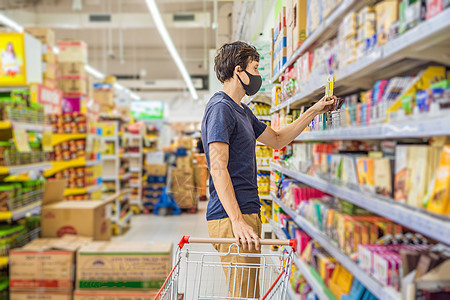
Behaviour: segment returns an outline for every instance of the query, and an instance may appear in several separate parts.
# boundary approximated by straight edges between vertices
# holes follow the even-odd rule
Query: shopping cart
[[[278,299],[282,300],[287,299],[287,291],[296,243],[296,240],[281,240],[261,239],[261,245],[272,245],[289,246],[280,253],[259,254],[255,253],[240,253],[239,248],[234,239],[226,238],[222,239],[196,238],[184,236],[178,245],[174,266],[154,300],[181,300],[232,299],[260,299]],[[194,251],[184,246],[188,244],[230,244],[228,253]],[[223,261],[233,261],[233,259],[222,259],[226,257],[233,258],[239,257],[254,258],[258,263],[249,263],[229,262]],[[251,274],[252,271],[257,276],[246,276],[243,274]],[[255,277],[254,282],[250,283],[250,277]],[[255,290],[259,290],[260,296],[256,295]],[[249,295],[249,290],[253,291],[253,295]],[[258,289],[253,288],[258,284]],[[248,288],[243,291],[243,286]]]

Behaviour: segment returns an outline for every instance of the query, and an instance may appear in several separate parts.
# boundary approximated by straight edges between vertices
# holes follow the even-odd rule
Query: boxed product
[[[73,295],[75,300],[153,300],[157,293],[157,291],[144,292],[140,291],[139,292],[133,291],[94,291],[76,290]]]
[[[63,201],[64,190],[67,185],[66,180],[49,180],[46,184],[46,189],[42,201],[42,210],[41,233],[42,237],[60,237],[66,234],[79,235],[87,237],[91,237],[95,240],[110,240],[111,234],[110,208],[106,202],[100,201]]]
[[[303,44],[307,37],[307,0],[292,0],[293,8],[293,22],[292,29],[293,27],[292,37],[292,41],[293,51],[294,51]]]
[[[307,21],[307,34],[308,36],[317,29],[318,26],[322,23],[323,17],[323,5],[322,0],[316,0],[314,1],[307,1],[307,7],[306,11]]]
[[[163,164],[148,164],[145,166],[146,170],[146,174],[149,176],[166,176],[167,172],[167,164],[165,163]]]
[[[450,146],[445,146],[442,152],[440,162],[437,171],[435,172],[436,176],[430,199],[427,206],[427,209],[433,212],[447,216],[450,216]]]
[[[59,81],[60,85],[60,89],[65,93],[86,94],[87,90],[86,78],[85,77],[77,76],[64,76],[66,77],[61,77]]]
[[[197,195],[195,190],[194,187],[179,187],[177,188],[173,188],[173,195],[174,199],[179,207],[183,209],[185,208],[187,209],[192,208],[197,206]]]
[[[172,180],[172,184],[173,188],[184,187],[195,187],[194,182],[194,170],[191,168],[186,169],[182,169],[176,168],[171,171]]]
[[[87,63],[87,46],[85,42],[81,41],[58,41],[58,47],[60,52],[58,56],[59,62],[76,62]]]
[[[57,79],[58,71],[57,65],[49,63],[44,63],[43,66],[44,74],[44,79],[48,79],[55,80]]]
[[[112,90],[101,90],[95,89],[93,95],[94,100],[100,104],[101,105],[107,105],[111,106],[114,104],[113,97],[114,95]]]
[[[10,294],[10,299],[17,300],[72,300],[72,293],[70,292],[58,292],[38,291],[12,291]]]
[[[178,156],[176,159],[176,164],[177,168],[182,169],[188,169],[192,168],[192,157],[190,156]]]
[[[385,0],[375,5],[376,14],[377,34],[377,45],[384,45],[388,41],[389,33],[391,27],[394,23],[398,21],[399,17],[399,0]]]
[[[74,264],[75,252],[82,246],[91,240],[88,238],[67,235],[59,239],[38,239],[33,241],[22,248],[11,250],[9,258],[10,270],[10,289],[16,291],[34,289],[44,289],[47,291],[72,291],[74,280]],[[51,299],[60,299],[53,295]],[[50,298],[41,298],[45,300]]]
[[[86,76],[85,65],[84,63],[80,62],[62,62],[57,66],[59,66],[60,76],[64,77],[67,76],[75,76],[84,77]]]
[[[43,62],[51,63],[52,64],[56,64],[57,62],[57,57],[53,50],[53,48],[47,45],[43,47],[43,56],[42,58]]]
[[[53,30],[49,28],[45,28],[27,27],[29,28],[25,28],[25,32],[26,32],[30,34],[39,40],[40,40],[42,44],[47,45],[51,47],[55,46],[55,35]]]
[[[142,290],[159,289],[172,269],[172,243],[168,242],[93,242],[86,245],[79,250],[77,256],[77,267],[76,275],[77,279],[76,288],[96,290],[101,289],[117,289]]]

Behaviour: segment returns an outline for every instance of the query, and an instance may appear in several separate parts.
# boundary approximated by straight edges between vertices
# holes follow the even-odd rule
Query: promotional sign
[[[142,120],[146,120],[163,119],[164,115],[164,102],[156,100],[157,101],[149,100],[141,100],[137,101],[131,101],[131,111],[132,115],[135,119]]]
[[[0,33],[0,86],[23,86],[27,84],[25,57],[25,50],[24,35],[19,33]]]
[[[39,84],[32,84],[30,88],[31,95],[32,101],[44,105],[44,114],[60,114],[62,105],[62,92],[58,89],[52,89],[43,85]]]
[[[14,129],[13,132],[13,137],[15,145],[19,153],[27,153],[31,152],[31,149],[29,143],[29,138],[27,132],[23,129]]]

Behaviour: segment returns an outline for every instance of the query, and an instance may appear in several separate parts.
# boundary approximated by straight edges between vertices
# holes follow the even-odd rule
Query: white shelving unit
[[[450,221],[444,217],[438,216],[419,209],[401,204],[392,199],[388,200],[383,199],[375,195],[359,191],[355,191],[348,188],[332,184],[322,179],[318,178],[298,172],[293,171],[274,163],[270,163],[272,168],[288,176],[308,185],[340,198],[391,220],[395,222],[436,240],[444,243],[450,246]]]
[[[352,127],[320,131],[304,132],[295,139],[297,141],[311,141],[334,140],[353,140],[357,139],[361,140],[395,138],[413,138],[435,136],[443,136],[450,135],[450,126],[448,126],[448,117],[437,116],[433,118],[430,116],[425,116],[431,119],[418,119],[410,118],[400,123],[392,123],[363,127]]]
[[[143,197],[142,193],[143,187],[143,180],[142,173],[144,161],[143,160],[143,140],[145,132],[145,128],[141,127],[141,130],[139,134],[133,134],[129,133],[125,135],[128,141],[127,142],[128,146],[138,147],[139,151],[136,153],[132,152],[128,152],[126,157],[129,161],[130,165],[129,172],[131,173],[130,176],[132,176],[132,173],[138,173],[137,182],[130,182],[130,187],[138,189],[138,193],[132,195],[131,194],[129,204],[137,206],[141,211],[143,207]]]
[[[330,299],[325,293],[322,286],[320,284],[312,274],[307,264],[300,259],[297,255],[293,255],[294,261],[296,266],[311,286],[312,289],[317,296],[321,300],[328,300]],[[273,231],[278,239],[288,239],[284,233],[274,221],[271,220],[269,221]],[[291,299],[297,299],[298,297],[292,289],[292,294],[296,297]]]
[[[370,290],[373,295],[380,299],[400,300],[402,295],[390,287],[385,287],[363,270],[337,247],[325,234],[320,231],[308,221],[287,206],[274,195],[272,195],[273,199],[294,221],[301,228],[312,238],[316,240],[328,253],[334,257],[351,273],[368,289]]]
[[[447,34],[450,29],[450,9],[447,9],[429,20],[425,21],[396,38],[388,42],[383,46],[377,48],[357,61],[336,71],[336,87],[342,86],[353,87],[356,92],[360,87],[356,82],[359,78],[363,78],[369,74],[382,71],[386,67],[400,61],[406,57],[416,57],[431,60],[445,59],[434,56],[427,51],[437,44],[450,40],[450,36]],[[319,82],[312,82],[307,90],[298,93],[277,106],[271,108],[271,113],[278,111],[288,106],[305,104],[312,97],[323,91],[324,80]],[[296,51],[290,60],[284,65],[283,70],[293,63],[301,55],[296,53],[302,53],[311,46],[317,36],[313,33],[305,42],[300,49]],[[344,1],[336,11],[342,6],[350,6],[355,4],[349,3],[358,1]],[[335,12],[324,22],[322,27],[327,27],[327,20],[331,18]],[[417,53],[412,52],[412,49],[419,49],[423,52]],[[276,81],[280,75],[276,75],[271,81]],[[405,70],[398,70],[402,72]]]

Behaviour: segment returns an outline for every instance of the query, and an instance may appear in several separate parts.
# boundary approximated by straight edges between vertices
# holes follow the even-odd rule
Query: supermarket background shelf
[[[259,120],[264,121],[271,121],[272,117],[271,119],[271,115],[258,115],[256,116]]]
[[[103,140],[106,142],[113,142],[117,141],[117,137],[113,136],[103,136]]]
[[[103,160],[114,160],[119,158],[119,156],[112,154],[114,155],[102,155],[101,158]]]
[[[119,225],[123,227],[126,226],[127,222],[129,222],[133,216],[134,214],[135,213],[131,210],[129,211],[121,218],[120,217],[119,223],[120,223]]]
[[[340,22],[351,9],[357,10],[357,5],[362,6],[364,3],[364,1],[352,0],[345,0],[337,7],[333,11],[318,27],[305,41],[293,54],[289,60],[285,63],[281,69],[276,75],[271,78],[271,82],[274,83],[278,81],[278,79],[287,68],[287,67],[291,65],[308,49],[312,46],[316,44],[320,44],[336,34],[339,26],[338,25]]]
[[[261,200],[265,200],[272,201],[272,197],[269,195],[259,195],[259,197]]]
[[[47,131],[51,133],[52,129],[51,125],[44,124],[40,123],[31,123],[16,121],[0,121],[0,129],[23,129],[27,131],[40,132]]]
[[[0,259],[0,268],[6,267],[8,264],[8,257],[6,256],[1,256]]]
[[[30,164],[25,165],[9,166],[4,166],[0,167],[0,175],[8,175],[8,174],[12,175],[16,174],[20,174],[32,171],[41,171],[46,170],[52,168],[52,164],[49,162],[44,162],[40,163]]]
[[[326,130],[322,131],[317,131],[305,132],[298,136],[294,141],[310,141],[333,140],[377,139],[400,138],[413,138],[420,137],[441,136],[450,135],[450,126],[448,126],[448,119],[441,116],[431,119],[432,115],[422,117],[422,119],[408,119],[401,123],[392,123],[376,125],[364,127],[352,127]]]
[[[101,189],[103,185],[99,184],[98,185],[94,185],[86,188],[69,188],[65,189],[64,194],[64,196],[77,195],[86,194],[90,194],[95,192]]]
[[[271,170],[270,166],[258,166],[257,169],[259,171],[263,171],[270,172]]]
[[[130,152],[129,154],[128,152],[126,157],[129,158],[140,158],[142,154],[140,153],[136,153]]]
[[[128,133],[125,135],[127,139],[141,139],[141,135],[140,134],[136,134]]]
[[[31,214],[39,214],[41,211],[41,201],[37,201],[37,202],[32,203],[21,208],[11,211],[0,212],[0,220],[2,221],[6,221],[10,220],[15,221],[24,218],[26,215]]]
[[[87,166],[87,167],[92,166],[98,165],[102,163],[102,160],[87,160],[83,158],[79,158],[68,161],[55,161],[51,163],[51,169],[50,169],[45,172],[44,171],[44,176],[48,177],[62,170],[69,168],[73,168]]]
[[[274,195],[272,195],[273,199],[283,210],[287,214],[292,217],[295,223],[299,226],[312,238],[322,245],[325,250],[336,259],[351,273],[368,289],[378,298],[384,300],[386,299],[397,300],[401,299],[401,295],[391,287],[385,287],[378,282],[362,269],[346,255],[341,252],[328,237],[317,229],[308,221],[299,215],[282,202]]]
[[[322,286],[320,284],[313,276],[307,264],[300,259],[297,255],[293,255],[294,262],[305,278],[311,286],[313,290],[317,295],[320,300],[326,300],[335,299],[334,297],[332,298],[328,297],[325,293]],[[268,220],[271,226],[273,231],[278,239],[288,239],[282,230],[281,230],[276,222],[272,220]]]
[[[77,133],[75,134],[52,134],[52,145],[54,146],[63,142],[71,140],[83,139],[87,139],[86,138],[87,135],[84,133]]]
[[[131,178],[132,174],[130,173],[126,173],[122,175],[120,175],[120,180],[129,180],[127,179]]]
[[[387,218],[395,222],[443,243],[450,245],[450,221],[444,217],[438,216],[413,207],[408,207],[393,200],[388,201],[367,193],[359,192],[335,185],[318,178],[290,170],[272,162],[271,167],[280,172],[301,182],[347,201],[379,215]]]
[[[102,178],[103,181],[112,181],[117,180],[117,176],[113,175],[103,175]]]
[[[377,79],[388,78],[404,73],[409,70],[413,70],[419,66],[423,65],[424,60],[440,61],[441,63],[448,64],[448,59],[437,55],[433,55],[432,48],[438,48],[445,47],[450,38],[446,33],[450,28],[450,9],[447,9],[431,19],[423,22],[382,46],[375,49],[357,61],[336,71],[336,77],[335,94],[346,94],[358,91],[360,89],[366,89],[371,88],[373,82]],[[313,98],[317,100],[323,95],[325,78],[319,82],[311,82],[308,89],[297,94],[292,97],[287,99],[277,106],[273,107],[270,111],[272,113],[289,106],[298,107],[307,102]],[[419,60],[414,61],[404,62],[405,57],[411,57]],[[291,59],[287,63],[296,61]],[[344,1],[342,5],[350,1]],[[308,42],[309,38],[304,42]]]

